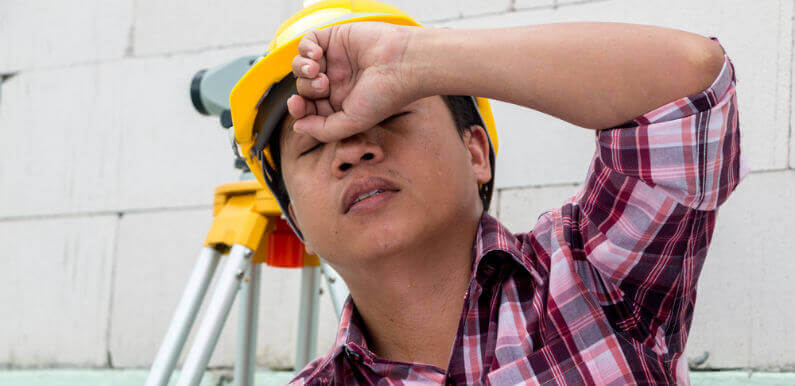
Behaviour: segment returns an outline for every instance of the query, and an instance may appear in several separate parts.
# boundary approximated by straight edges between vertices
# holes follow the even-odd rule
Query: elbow
[[[695,89],[691,94],[703,91],[710,87],[719,74],[724,64],[724,55],[723,50],[718,43],[710,39],[704,37],[698,36],[695,42],[690,43],[686,52],[688,66],[691,70],[693,74],[693,83]]]

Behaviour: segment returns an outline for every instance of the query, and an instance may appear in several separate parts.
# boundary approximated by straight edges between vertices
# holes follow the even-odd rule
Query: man
[[[331,352],[308,365],[292,382],[296,384],[440,384],[668,384],[689,382],[684,352],[694,306],[697,281],[713,231],[716,211],[746,172],[741,166],[733,67],[717,42],[686,32],[656,27],[607,23],[568,23],[504,29],[464,31],[357,22],[310,31],[301,39],[292,66],[298,93],[287,100],[289,114],[270,146],[289,201],[287,211],[309,249],[326,259],[346,281],[351,293],[342,316],[338,337]],[[439,95],[477,95],[529,107],[596,132],[597,150],[582,189],[559,208],[545,213],[529,233],[513,234],[483,210],[489,204],[481,189],[493,179],[490,137],[482,125],[458,126],[448,98]]]

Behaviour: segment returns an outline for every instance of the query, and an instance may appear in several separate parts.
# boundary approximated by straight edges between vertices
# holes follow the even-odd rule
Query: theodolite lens
[[[190,97],[195,110],[202,114],[219,116],[221,125],[227,129],[232,125],[229,101],[230,92],[239,80],[250,68],[260,56],[243,56],[222,64],[198,71],[193,77],[190,83]]]
[[[201,97],[201,91],[200,87],[202,79],[207,71],[207,69],[202,69],[195,74],[192,79],[190,86],[190,95],[192,103],[195,109],[200,113],[204,115],[210,115],[203,103]]]

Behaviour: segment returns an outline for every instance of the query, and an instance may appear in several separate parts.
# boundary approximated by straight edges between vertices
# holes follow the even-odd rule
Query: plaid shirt
[[[530,233],[513,234],[489,214],[483,214],[474,244],[472,275],[447,370],[420,363],[401,363],[376,357],[368,348],[363,332],[363,323],[349,297],[343,312],[336,342],[330,353],[306,366],[291,384],[518,384],[689,384],[687,366],[683,354],[693,314],[697,282],[713,232],[717,207],[725,201],[747,170],[740,156],[740,142],[733,67],[727,56],[722,70],[710,88],[698,94],[671,102],[619,127],[596,132],[597,149],[582,189],[557,209],[544,213]]]

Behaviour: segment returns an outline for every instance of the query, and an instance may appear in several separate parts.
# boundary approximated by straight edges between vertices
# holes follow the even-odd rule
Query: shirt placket
[[[499,264],[505,261],[497,256],[491,256],[487,260],[485,257],[477,268],[476,274],[466,291],[464,304],[466,308],[462,313],[460,322],[459,333],[456,338],[453,353],[453,359],[448,367],[448,371],[445,378],[445,385],[469,384],[468,378],[478,374],[483,375],[483,364],[476,364],[477,368],[468,368],[464,346],[464,341],[469,321],[480,322],[470,313],[481,311],[477,318],[488,318],[491,314],[490,310],[478,310],[477,302],[484,293],[493,293],[485,290],[493,288],[496,282],[500,280],[502,270],[500,269]],[[481,341],[477,347],[468,347],[469,350],[480,350],[487,342]],[[471,380],[479,385],[480,378]],[[488,339],[488,331],[483,335],[484,339]],[[493,301],[489,304],[494,305]]]

